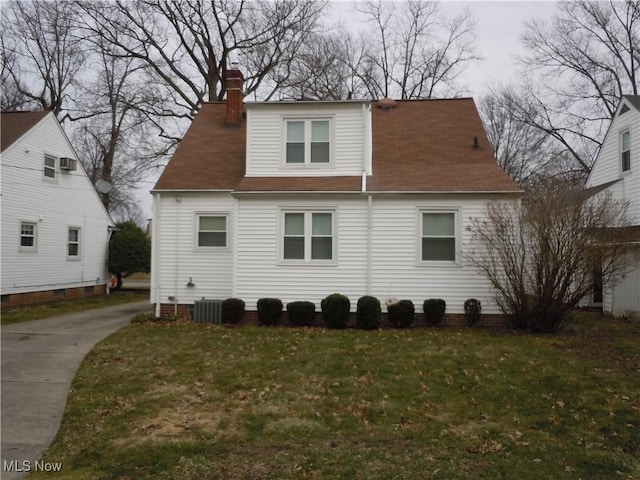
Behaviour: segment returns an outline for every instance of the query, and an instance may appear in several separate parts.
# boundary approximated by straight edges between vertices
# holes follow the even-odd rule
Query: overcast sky
[[[523,53],[520,38],[525,29],[525,21],[535,18],[549,19],[556,9],[556,2],[544,1],[441,1],[441,11],[449,16],[459,14],[467,7],[476,21],[477,51],[483,59],[467,67],[463,75],[463,83],[469,87],[464,94],[477,99],[484,94],[488,86],[508,82],[516,78],[517,70],[515,56]],[[332,1],[333,10],[345,25],[349,25],[349,20],[353,14],[353,2],[339,1]],[[143,183],[139,195],[144,214],[147,218],[151,218],[151,197],[148,192],[154,185],[150,183]]]

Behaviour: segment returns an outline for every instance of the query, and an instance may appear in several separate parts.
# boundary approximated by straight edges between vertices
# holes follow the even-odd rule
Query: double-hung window
[[[456,212],[431,212],[423,211],[421,214],[421,260],[425,262],[436,261],[450,261],[452,262],[456,260]]]
[[[56,157],[46,154],[44,156],[44,176],[48,178],[55,179],[56,175]]]
[[[20,249],[24,251],[34,251],[36,247],[36,224],[29,222],[21,222],[20,229]]]
[[[202,214],[197,216],[197,247],[227,247],[227,219],[226,215],[214,215]]]
[[[68,232],[68,257],[73,258],[80,258],[80,229],[75,227],[69,227]]]
[[[286,129],[286,141],[285,164],[329,164],[331,161],[331,121],[327,119],[290,119],[285,121]]]
[[[284,211],[283,216],[283,232],[282,259],[286,261],[319,262],[330,262],[334,260],[333,211]]]
[[[621,168],[622,172],[628,172],[631,168],[631,145],[630,132],[626,131],[621,134]]]

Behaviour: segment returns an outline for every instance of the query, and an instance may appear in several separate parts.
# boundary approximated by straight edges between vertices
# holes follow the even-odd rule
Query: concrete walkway
[[[31,469],[57,469],[57,465],[44,465],[40,461],[44,452],[50,445],[58,431],[65,408],[68,391],[77,370],[86,355],[96,343],[130,322],[132,316],[141,312],[152,311],[152,306],[146,301],[38,320],[1,326],[1,448],[0,479],[5,480],[15,480],[23,478]],[[64,479],[64,464],[59,477]]]

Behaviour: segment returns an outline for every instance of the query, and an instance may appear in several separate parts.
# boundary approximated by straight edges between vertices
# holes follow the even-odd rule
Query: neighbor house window
[[[56,157],[49,155],[45,154],[44,159],[44,176],[48,178],[55,178],[56,174]]]
[[[224,215],[199,215],[197,218],[197,247],[227,247],[227,217]]]
[[[35,249],[36,245],[36,224],[28,222],[21,222],[20,233],[20,245],[21,249],[28,250]]]
[[[283,260],[316,261],[332,261],[334,257],[333,212],[284,212],[284,225],[282,254]]]
[[[330,130],[331,124],[330,120],[288,120],[285,122],[286,126],[286,145],[285,162],[288,164],[328,164],[331,160],[331,139]]]
[[[68,256],[76,258],[80,256],[80,228],[70,227],[68,231]]]
[[[621,138],[621,167],[623,172],[629,171],[631,168],[631,156],[630,135],[629,131],[622,133]]]
[[[421,219],[421,261],[456,261],[456,216],[454,212],[422,212]]]

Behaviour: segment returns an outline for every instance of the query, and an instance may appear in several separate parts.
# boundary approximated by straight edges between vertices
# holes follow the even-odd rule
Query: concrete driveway
[[[133,315],[142,312],[152,311],[152,306],[146,301],[4,326],[1,330],[1,453],[0,476],[3,480],[21,480],[30,470],[60,471],[64,478],[64,465],[48,465],[41,462],[42,454],[50,445],[58,431],[65,408],[68,391],[77,370],[86,355],[96,343],[128,323]]]

